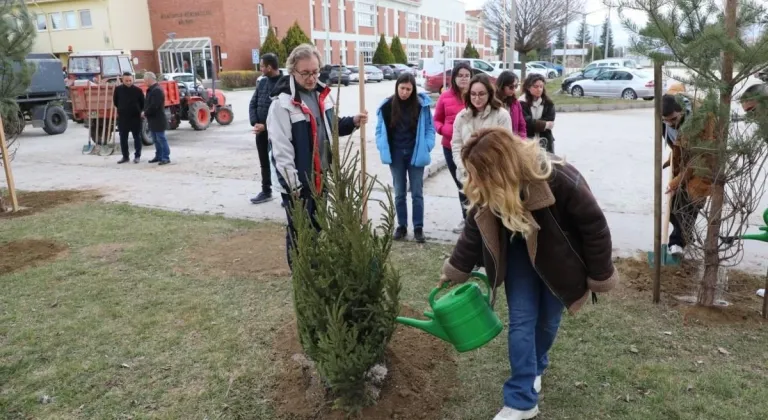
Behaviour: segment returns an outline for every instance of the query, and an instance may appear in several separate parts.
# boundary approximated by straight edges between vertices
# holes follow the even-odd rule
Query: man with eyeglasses
[[[293,266],[290,256],[295,231],[290,210],[294,200],[300,200],[312,219],[315,228],[320,229],[314,220],[316,205],[312,196],[312,190],[320,190],[321,186],[322,174],[330,168],[331,154],[330,140],[334,118],[334,102],[330,95],[331,89],[318,81],[321,65],[321,59],[318,50],[310,44],[302,44],[292,51],[287,61],[287,69],[290,77],[284,77],[279,80],[272,91],[273,101],[269,109],[266,126],[271,146],[272,164],[276,173],[287,218],[286,246],[289,266]],[[368,121],[367,111],[352,117],[343,117],[338,120],[338,136],[349,136],[361,125]]]

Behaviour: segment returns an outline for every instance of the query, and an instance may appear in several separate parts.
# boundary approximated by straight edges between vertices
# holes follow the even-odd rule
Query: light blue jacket
[[[416,138],[413,156],[411,161],[411,165],[417,167],[425,167],[431,163],[431,152],[435,144],[435,131],[430,108],[431,100],[427,94],[422,92],[418,94],[421,107],[416,134]],[[377,112],[376,143],[383,164],[390,165],[392,161],[387,125],[386,121],[389,121],[389,114],[385,120],[382,109],[391,102],[391,98],[387,98],[382,104]]]

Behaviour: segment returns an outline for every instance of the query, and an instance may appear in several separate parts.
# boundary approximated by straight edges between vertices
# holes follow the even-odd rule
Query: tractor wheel
[[[50,135],[56,135],[64,133],[66,131],[68,124],[68,118],[66,112],[61,106],[56,105],[48,108],[44,120],[44,125],[43,130]]]
[[[216,112],[215,119],[219,125],[225,126],[231,124],[233,120],[233,112],[231,108],[226,107],[222,107]]]
[[[199,131],[206,130],[210,126],[211,122],[211,114],[209,108],[202,102],[196,102],[189,106],[188,117],[189,121],[191,125],[195,130]]]
[[[153,139],[150,132],[148,123],[146,119],[145,118],[142,122],[142,144],[145,146],[150,146],[154,144],[154,140]]]

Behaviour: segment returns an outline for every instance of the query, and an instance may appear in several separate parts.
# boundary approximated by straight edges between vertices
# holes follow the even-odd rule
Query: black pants
[[[256,136],[256,143],[259,159],[261,169],[262,187],[262,192],[267,193],[271,193],[271,165],[269,157],[269,140],[268,135],[265,131]]]
[[[672,211],[670,215],[670,221],[673,227],[673,230],[669,238],[669,246],[675,245],[685,247],[694,239],[693,235],[696,221],[699,213],[703,207],[705,200],[692,201],[684,187],[682,186],[672,195]]]
[[[134,139],[135,157],[140,159],[142,147],[142,121],[139,119],[135,121],[131,120],[124,120],[119,122],[118,129],[120,140],[120,146],[123,158],[128,160],[130,154],[128,142],[128,136],[130,132]]]
[[[467,198],[462,191],[463,187],[462,183],[458,180],[457,175],[457,166],[453,159],[452,150],[448,148],[443,147],[445,157],[447,166],[457,187],[459,191],[458,193],[460,201],[462,211],[462,215],[463,219],[466,219],[468,202]]]
[[[281,194],[287,218],[286,239],[286,245],[287,261],[290,269],[292,270],[292,264],[291,251],[294,246],[294,240],[296,236],[296,232],[292,217],[292,209],[295,204],[299,203],[304,206],[310,217],[311,222],[317,231],[320,232],[320,227],[315,218],[316,210],[316,201],[308,194],[302,194],[302,197],[295,199],[290,195],[286,194]]]

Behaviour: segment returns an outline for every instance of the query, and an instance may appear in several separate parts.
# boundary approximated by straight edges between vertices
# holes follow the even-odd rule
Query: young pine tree
[[[697,223],[683,221],[686,229],[691,231],[686,253],[703,259],[703,273],[698,286],[697,304],[711,306],[716,303],[721,267],[739,262],[743,248],[739,242],[730,242],[721,238],[742,235],[747,228],[749,216],[757,210],[765,188],[766,176],[763,169],[768,157],[765,134],[758,127],[768,125],[768,112],[754,112],[746,123],[732,121],[732,106],[737,90],[753,73],[765,67],[768,62],[768,31],[748,42],[741,37],[768,15],[768,10],[760,3],[744,0],[622,0],[620,9],[640,10],[648,15],[649,26],[640,29],[629,20],[624,21],[625,26],[636,35],[634,50],[660,61],[678,61],[688,70],[689,75],[674,77],[687,85],[687,92],[693,95],[691,116],[686,117],[678,135],[683,163],[679,169],[681,183],[674,194],[697,192],[704,198],[691,200],[690,205],[700,209]]]
[[[285,36],[282,41],[285,51],[286,57],[290,55],[293,50],[298,46],[302,44],[311,44],[312,42],[303,30],[297,21],[288,29]]]
[[[0,113],[8,143],[14,142],[23,127],[24,121],[20,120],[19,109],[16,99],[25,92],[30,82],[35,69],[34,65],[25,62],[26,56],[31,52],[37,33],[33,18],[26,5],[24,0],[2,0],[0,4]]]
[[[282,68],[285,64],[287,57],[285,46],[279,41],[272,28],[269,28],[266,39],[265,40],[261,47],[260,54],[273,53],[278,56],[279,63]]]
[[[382,34],[379,41],[377,48],[373,56],[372,61],[373,64],[393,64],[396,62],[392,52],[387,44],[386,40],[384,35]]]
[[[333,124],[332,167],[324,176],[322,192],[312,191],[317,210],[315,227],[301,205],[294,205],[291,210],[296,230],[295,245],[292,251],[294,301],[301,344],[306,354],[315,364],[320,375],[329,386],[336,408],[355,413],[374,400],[367,390],[367,374],[373,366],[383,361],[384,353],[395,328],[395,319],[400,309],[399,301],[400,283],[399,276],[390,263],[394,221],[393,200],[389,193],[386,202],[380,202],[383,214],[380,226],[375,229],[368,219],[361,223],[366,198],[370,195],[374,181],[368,181],[362,186],[358,156],[351,153],[351,142],[347,143],[345,153],[341,157],[339,150],[338,119]]]
[[[399,36],[395,35],[392,40],[391,47],[390,47],[393,57],[395,63],[403,64],[407,64],[408,59],[401,42]]]

